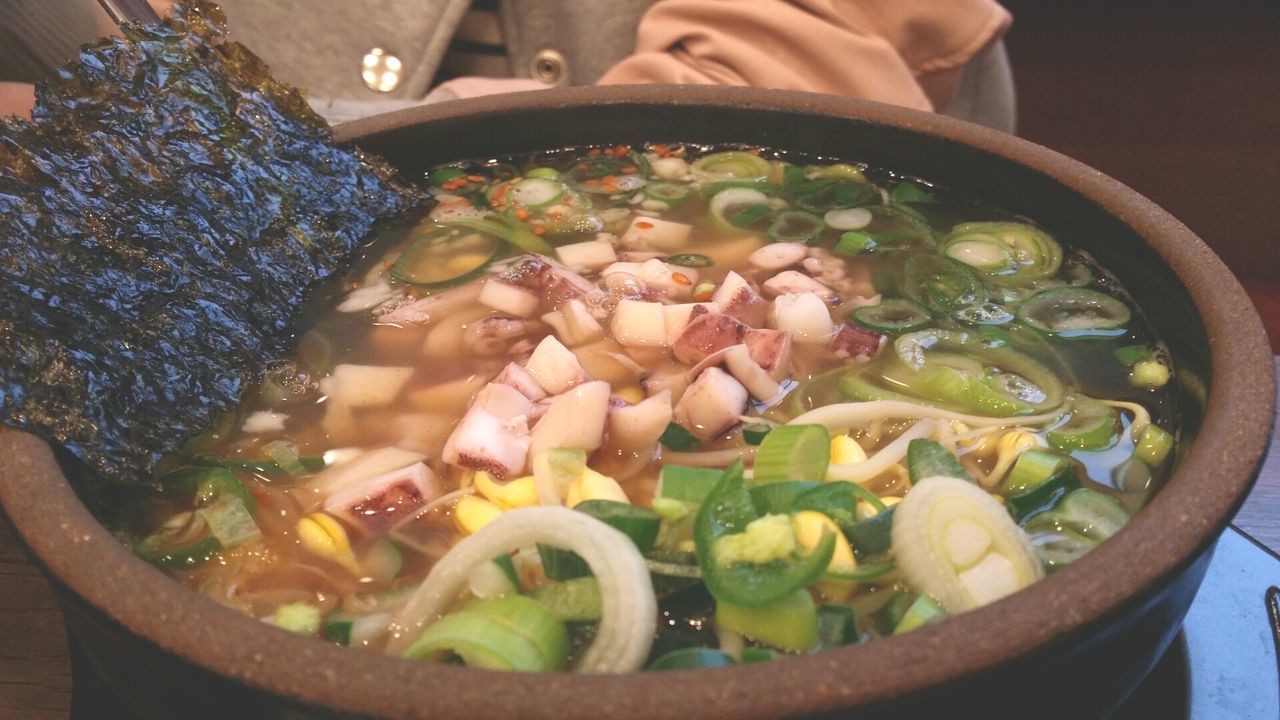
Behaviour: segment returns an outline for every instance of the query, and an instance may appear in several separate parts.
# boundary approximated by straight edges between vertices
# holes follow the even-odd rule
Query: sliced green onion
[[[752,484],[757,485],[790,480],[824,480],[830,459],[830,436],[826,427],[819,425],[784,425],[776,428],[763,440],[757,453]]]
[[[863,207],[881,202],[878,188],[871,184],[862,180],[818,178],[787,188],[788,194],[798,207],[820,215],[832,210]]]
[[[1110,474],[1112,486],[1121,491],[1132,492],[1144,491],[1148,489],[1153,479],[1153,473],[1151,467],[1136,457],[1131,456],[1111,469]]]
[[[905,332],[919,328],[928,323],[931,318],[929,311],[917,303],[904,299],[887,299],[876,305],[859,308],[852,313],[853,319],[858,323],[873,330],[894,334]]]
[[[1167,458],[1173,446],[1173,435],[1154,424],[1149,424],[1142,431],[1137,441],[1134,456],[1153,468],[1161,466]]]
[[[167,481],[172,488],[176,483],[194,482],[195,487],[193,501],[197,507],[208,506],[222,496],[237,497],[251,514],[257,511],[257,501],[240,480],[229,469],[219,466],[185,469],[179,477],[171,476]]]
[[[885,560],[881,561],[859,564],[855,570],[849,571],[840,571],[826,570],[822,575],[822,579],[831,581],[865,583],[881,579],[893,572],[896,566],[892,560]]]
[[[1071,401],[1071,414],[1066,423],[1046,431],[1045,438],[1050,446],[1060,450],[1069,451],[1073,450],[1094,451],[1103,450],[1113,445],[1118,436],[1119,424],[1118,415],[1115,409],[1086,396],[1076,394]]]
[[[873,214],[865,208],[844,208],[831,210],[824,214],[822,220],[826,226],[838,231],[856,231],[861,230],[871,223],[874,218]]]
[[[855,255],[872,252],[876,249],[877,244],[874,238],[865,232],[855,231],[849,231],[842,233],[834,248],[835,253],[843,255]]]
[[[789,242],[809,244],[816,242],[825,228],[823,220],[819,217],[811,213],[795,210],[785,210],[776,214],[766,232],[769,238],[775,242]]]
[[[980,303],[986,299],[986,292],[972,271],[965,265],[947,257],[930,254],[917,254],[909,258],[904,265],[903,276],[904,292],[912,299],[936,311],[949,312],[961,307]]]
[[[543,585],[532,592],[531,596],[546,607],[555,617],[565,622],[598,622],[602,615],[602,601],[598,581],[593,577],[581,577],[575,579]]]
[[[404,651],[403,656],[412,660],[435,659],[451,655],[459,657],[467,666],[486,669],[543,672],[559,670],[566,664],[569,648],[569,637],[563,623],[538,601],[525,596],[510,595],[473,601],[428,626],[421,636]]]
[[[1129,514],[1116,500],[1100,492],[1086,488],[1079,488],[1070,492],[1052,509],[1034,516],[1026,525],[1026,531],[1032,535],[1038,556],[1051,569],[1056,569],[1077,559],[1098,544],[1115,534],[1129,520]]]
[[[654,200],[666,203],[670,206],[674,207],[686,201],[690,196],[690,190],[688,186],[671,183],[654,182],[647,185],[644,189],[644,194],[647,199]]]
[[[938,604],[926,595],[920,595],[907,609],[893,630],[894,635],[902,634],[918,628],[926,624],[945,619],[947,615]]]
[[[648,666],[647,671],[658,671],[685,670],[725,667],[730,667],[736,664],[732,657],[722,651],[703,647],[693,647],[674,650],[660,657]]]
[[[666,260],[668,264],[686,267],[697,268],[713,267],[714,263],[712,259],[705,255],[689,253],[683,253],[669,256]]]
[[[273,624],[280,628],[297,634],[314,636],[321,630],[322,614],[319,608],[309,603],[300,601],[279,606],[272,617]]]
[[[656,540],[661,521],[660,516],[652,510],[627,503],[605,500],[588,500],[575,505],[573,510],[590,516],[620,531],[627,536],[642,554],[651,550]],[[582,558],[571,551],[539,543],[537,547],[542,561],[544,574],[550,579],[564,581],[588,575],[591,569]]]
[[[754,226],[758,222],[770,216],[773,211],[769,204],[769,196],[758,190],[749,188],[731,187],[721,190],[713,195],[708,203],[708,210],[712,223],[722,230],[730,232]]]
[[[1019,319],[1043,332],[1063,338],[1111,337],[1123,334],[1131,316],[1130,310],[1122,301],[1099,291],[1082,288],[1057,288],[1040,292],[1023,302],[1018,312]]]
[[[792,514],[796,500],[807,492],[823,486],[822,483],[811,481],[782,481],[760,485],[750,488],[750,494],[753,505],[760,514]]]
[[[1154,357],[1154,354],[1150,347],[1143,345],[1128,345],[1120,348],[1114,351],[1114,355],[1120,363],[1131,368],[1139,362]]]
[[[910,586],[938,600],[947,612],[959,612],[992,602],[1023,588],[1042,577],[1043,569],[1026,534],[1015,524],[1006,510],[996,499],[974,484],[953,478],[937,476],[923,479],[893,508],[892,551],[899,570]]]
[[[703,184],[734,180],[763,181],[767,179],[771,169],[769,161],[753,153],[738,151],[726,151],[707,155],[693,161],[690,168],[696,179]]]
[[[991,274],[1004,272],[1016,269],[1016,262],[1010,248],[993,237],[979,235],[966,237],[949,243],[944,248],[945,255],[979,271]]]
[[[758,446],[772,430],[774,426],[769,424],[761,423],[748,423],[743,425],[742,430],[743,440],[750,445]]]
[[[298,448],[296,444],[283,440],[275,440],[264,444],[262,448],[280,468],[290,475],[298,476],[308,474],[307,467],[300,461]]]
[[[896,504],[882,510],[872,517],[857,522],[848,529],[847,537],[856,554],[860,559],[879,556],[889,551],[891,547],[891,531]]]
[[[252,516],[238,497],[224,496],[209,505],[196,510],[196,514],[203,518],[208,526],[210,535],[216,538],[221,548],[228,549],[260,540],[262,535]]]
[[[953,314],[954,318],[961,322],[972,325],[986,326],[1006,324],[1016,319],[1015,315],[1002,305],[992,302],[978,304],[957,309]]]
[[[686,429],[677,423],[671,422],[659,438],[659,442],[665,447],[675,451],[682,452],[695,450],[701,447],[700,441]]]
[[[1052,277],[1057,273],[1062,261],[1062,251],[1057,242],[1046,233],[1028,224],[1012,222],[979,222],[957,225],[943,242],[942,251],[950,256],[952,248],[958,246],[969,250],[956,251],[963,255],[970,251],[979,263],[976,267],[982,271],[989,282],[1004,286],[1022,286]],[[1005,248],[1012,262],[1003,265],[998,262],[997,246]]]
[[[741,664],[747,664],[761,662],[765,662],[776,659],[778,656],[777,652],[765,648],[761,648],[752,646],[743,649],[741,655]]]
[[[497,237],[522,250],[550,256],[554,254],[554,249],[549,243],[526,228],[518,222],[511,222],[507,224],[490,219],[463,217],[455,217],[442,222],[445,226],[466,228]]]
[[[197,566],[207,561],[222,548],[220,542],[209,533],[209,526],[204,517],[193,512],[184,512],[172,517],[156,531],[134,545],[133,550],[143,560],[164,569],[185,569]]]
[[[780,600],[765,606],[743,607],[720,601],[716,603],[715,618],[717,626],[743,635],[749,638],[786,651],[803,652],[813,647],[818,641],[817,609],[812,596],[807,589],[798,588]]]
[[[858,643],[862,637],[858,625],[856,611],[851,607],[843,605],[824,604],[817,609],[817,621],[818,635],[817,646],[824,649],[844,646]]]
[[[371,642],[384,632],[392,616],[389,612],[366,614],[355,614],[339,610],[329,614],[324,620],[320,633],[325,639],[343,646],[354,647],[363,646]]]
[[[724,474],[720,470],[672,465],[664,465],[661,470],[656,495],[663,498],[695,504],[700,504]]]
[[[504,251],[504,243],[494,234],[473,232],[458,234],[452,233],[431,235],[419,239],[403,252],[390,268],[389,273],[394,280],[424,287],[446,287],[462,283],[483,273],[484,269]]]
[[[1000,493],[1007,499],[1007,510],[1019,524],[1038,512],[1051,508],[1072,489],[1078,487],[1079,482],[1071,462],[1067,458],[1045,451],[1032,449],[1025,451],[1019,456],[1009,474],[1000,487]]]
[[[531,209],[539,209],[559,202],[569,190],[567,186],[556,180],[543,177],[527,177],[510,185],[502,199],[513,206]]]
[[[890,197],[893,202],[902,203],[910,203],[929,204],[938,202],[933,196],[914,183],[905,181],[896,185],[890,193]]]
[[[401,552],[394,542],[386,538],[378,538],[360,557],[359,564],[365,575],[380,583],[389,583],[397,577],[403,568],[404,560]]]
[[[923,438],[919,438],[909,441],[907,459],[910,480],[913,485],[918,483],[925,478],[939,475],[952,477],[972,482],[973,478],[953,454],[938,442]]]

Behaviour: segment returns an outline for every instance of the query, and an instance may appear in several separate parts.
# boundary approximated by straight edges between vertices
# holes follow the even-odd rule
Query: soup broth
[[[236,414],[173,461],[159,491],[128,499],[109,519],[123,541],[196,591],[285,629],[372,651],[499,669],[612,671],[716,666],[826,649],[904,632],[1003,597],[1076,559],[1120,529],[1173,464],[1171,363],[1116,279],[1068,239],[929,183],[864,165],[754,149],[655,144],[644,147],[593,147],[456,164],[426,174],[435,204],[375,241],[339,290],[320,299],[294,354],[274,365]]]

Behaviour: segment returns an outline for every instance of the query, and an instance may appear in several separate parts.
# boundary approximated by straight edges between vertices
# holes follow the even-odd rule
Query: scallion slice
[[[855,255],[873,252],[877,246],[875,239],[867,233],[858,231],[850,231],[842,233],[834,248],[835,253],[843,255]]]
[[[666,262],[670,264],[684,267],[699,268],[713,267],[714,262],[709,256],[692,253],[682,253],[667,257]]]
[[[566,664],[569,647],[569,637],[563,623],[542,604],[531,598],[518,595],[510,595],[472,601],[430,625],[417,640],[404,651],[403,656],[415,660],[440,658],[451,654],[458,657],[468,666],[486,669],[544,672],[559,670]]]
[[[644,194],[647,199],[663,202],[669,206],[674,207],[686,201],[691,194],[688,186],[671,183],[654,182],[644,187]]]
[[[1065,338],[1113,337],[1124,334],[1126,325],[1132,316],[1130,310],[1122,301],[1102,292],[1084,288],[1058,288],[1041,292],[1024,301],[1018,311],[1018,318],[1042,332]]]
[[[752,484],[757,485],[790,480],[805,480],[822,481],[825,477],[830,458],[830,437],[827,428],[821,425],[786,425],[775,428],[762,442],[756,457]]]
[[[852,317],[857,323],[876,331],[894,334],[910,331],[924,326],[931,318],[929,311],[917,303],[904,299],[887,299],[876,305],[859,308],[852,313]]]
[[[700,441],[686,429],[677,423],[671,422],[658,440],[663,446],[675,451],[682,452],[695,450],[702,446]]]
[[[789,242],[809,244],[815,243],[825,229],[825,225],[821,217],[808,212],[793,210],[785,210],[776,214],[766,232],[769,238],[775,242]]]
[[[1084,395],[1074,395],[1071,400],[1071,415],[1065,423],[1046,432],[1045,438],[1049,445],[1057,449],[1067,451],[1075,450],[1092,451],[1103,450],[1113,445],[1118,436],[1119,425],[1117,412],[1112,408]]]
[[[933,440],[922,438],[910,440],[907,456],[908,470],[912,484],[918,483],[925,478],[939,475],[952,477],[972,482],[972,478],[968,471],[962,466],[954,455],[939,443]]]
[[[690,168],[696,179],[704,185],[719,182],[736,180],[763,181],[767,179],[771,168],[769,161],[755,154],[741,151],[728,151],[707,155],[694,161]]]
[[[696,504],[700,504],[723,475],[722,471],[713,469],[688,467],[675,465],[664,465],[660,474],[658,487],[655,494],[659,497]]]

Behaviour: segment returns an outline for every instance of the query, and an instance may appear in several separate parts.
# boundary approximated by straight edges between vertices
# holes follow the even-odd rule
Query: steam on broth
[[[162,491],[130,499],[112,522],[123,540],[198,592],[283,628],[374,651],[498,669],[608,671],[714,666],[836,647],[896,634],[1003,597],[1071,562],[1120,529],[1172,464],[1170,361],[1119,284],[1067,239],[920,181],[860,165],[747,149],[652,145],[574,149],[436,168],[427,175],[436,204],[379,239],[301,338],[296,352],[272,366],[241,412],[172,463]]]

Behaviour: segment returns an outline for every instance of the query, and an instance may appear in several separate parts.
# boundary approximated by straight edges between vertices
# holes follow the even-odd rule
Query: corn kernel
[[[831,439],[830,448],[830,464],[839,464],[863,462],[867,460],[866,452],[857,441],[847,435],[837,435]]]
[[[335,562],[354,575],[359,576],[363,574],[351,548],[348,536],[344,528],[332,517],[323,513],[317,512],[301,518],[296,525],[296,531],[299,539],[304,548],[318,556]]]
[[[459,531],[466,535],[474,534],[502,513],[502,509],[495,504],[483,498],[472,495],[463,498],[456,503],[453,513],[455,524]]]
[[[533,476],[523,476],[504,484],[497,481],[490,473],[483,471],[477,471],[473,477],[473,482],[477,490],[486,498],[503,510],[537,505],[539,501]]]
[[[638,386],[632,385],[633,386],[624,387],[615,391],[614,394],[621,399],[632,405],[642,402],[646,397],[643,389]]]
[[[566,494],[566,505],[571,508],[586,500],[609,500],[618,502],[629,503],[629,499],[619,484],[614,479],[587,468],[581,477],[570,484]]]
[[[998,444],[998,448],[1001,453],[1019,453],[1025,450],[1038,446],[1038,439],[1032,434],[1022,430],[1011,430],[1002,435]]]
[[[835,549],[828,567],[829,572],[851,572],[857,569],[857,563],[850,544],[835,523],[825,515],[816,511],[806,510],[795,514],[793,518],[793,526],[798,543],[805,549],[813,549],[820,543],[824,530],[829,530],[836,535]],[[817,589],[828,598],[839,601],[847,600],[851,595],[857,583],[849,580],[821,580],[815,584]]]

